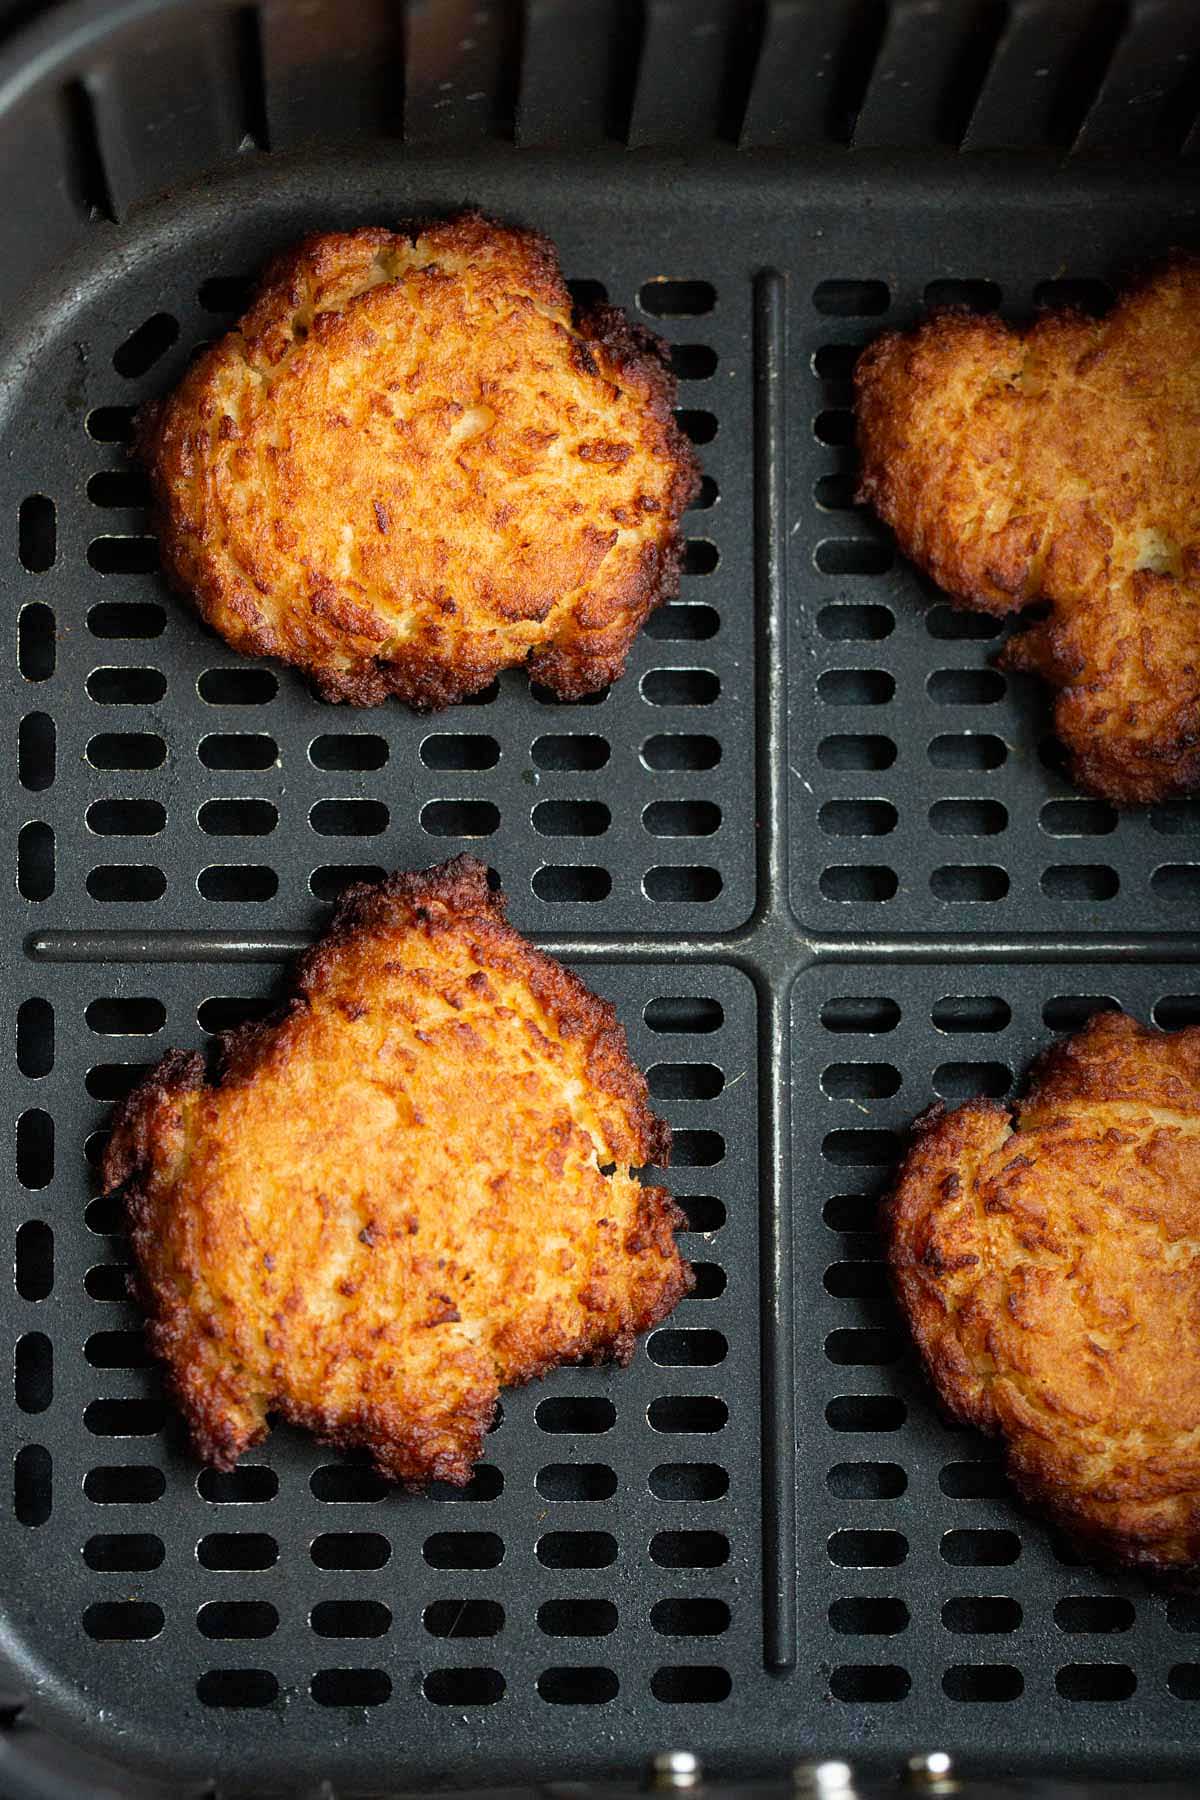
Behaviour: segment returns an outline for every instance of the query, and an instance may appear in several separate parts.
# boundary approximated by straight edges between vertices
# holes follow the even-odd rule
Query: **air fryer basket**
[[[0,498],[12,650],[3,674],[15,771],[5,789],[14,884],[3,956],[15,1170],[6,1215],[14,1274],[0,1311],[14,1379],[3,1417],[12,1497],[0,1506],[0,1787],[14,1794],[392,1794],[422,1786],[633,1778],[653,1752],[683,1746],[726,1782],[847,1755],[868,1780],[936,1747],[974,1773],[1200,1778],[1200,1600],[1094,1572],[1014,1505],[986,1441],[940,1422],[886,1295],[872,1217],[907,1121],[931,1098],[1008,1092],[1043,1042],[1111,1003],[1168,1026],[1200,1020],[1200,802],[1117,815],[1064,782],[1041,693],[991,669],[999,628],[949,610],[854,503],[848,379],[857,345],[936,299],[1000,307],[1016,319],[1055,297],[1102,306],[1124,273],[1200,238],[1200,15],[1170,0],[858,0],[261,1],[258,5],[99,0],[2,12]],[[262,1007],[346,880],[472,848],[501,873],[515,921],[614,1000],[677,1140],[674,1174],[699,1285],[626,1371],[571,1370],[511,1395],[471,1488],[413,1499],[283,1428],[226,1477],[193,1464],[125,1297],[119,1211],[97,1197],[91,1167],[108,1107],[153,1059]],[[550,232],[580,293],[603,291],[672,341],[683,421],[706,463],[680,599],[654,616],[621,683],[589,704],[560,705],[513,675],[473,703],[434,717],[326,706],[292,672],[236,658],[163,588],[128,442],[133,411],[234,317],[263,258],[308,228],[396,219],[471,202]]]

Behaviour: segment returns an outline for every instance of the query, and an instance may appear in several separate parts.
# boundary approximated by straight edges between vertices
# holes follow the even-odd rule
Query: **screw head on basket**
[[[698,1787],[702,1783],[703,1771],[699,1759],[694,1753],[683,1750],[659,1752],[652,1757],[648,1769],[648,1785],[655,1790],[678,1790]]]
[[[952,1758],[946,1751],[934,1751],[914,1754],[908,1758],[905,1769],[906,1784],[929,1793],[938,1794],[949,1794],[957,1790],[958,1784],[954,1778]]]
[[[828,1760],[818,1763],[797,1765],[793,1770],[793,1789],[797,1794],[817,1796],[822,1800],[833,1800],[839,1796],[844,1800],[853,1800],[853,1770],[849,1764],[840,1760]]]

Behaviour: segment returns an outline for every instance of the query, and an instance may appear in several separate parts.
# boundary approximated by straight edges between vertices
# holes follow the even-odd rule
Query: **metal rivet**
[[[908,1758],[905,1774],[906,1784],[932,1794],[950,1794],[957,1791],[958,1783],[953,1777],[953,1764],[950,1755],[942,1750],[916,1754]]]
[[[844,1800],[853,1800],[852,1782],[853,1772],[849,1764],[843,1761],[831,1760],[815,1764],[803,1764],[793,1768],[793,1791],[802,1794],[825,1797],[834,1800],[834,1796],[842,1796]]]
[[[701,1784],[703,1771],[698,1758],[692,1752],[676,1750],[656,1754],[650,1761],[648,1775],[650,1787],[657,1790],[674,1790],[695,1788]]]

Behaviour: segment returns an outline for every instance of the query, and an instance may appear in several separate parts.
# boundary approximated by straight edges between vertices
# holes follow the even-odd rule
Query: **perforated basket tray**
[[[17,769],[5,792],[15,879],[4,958],[15,1160],[7,1213],[15,1277],[0,1307],[14,1377],[3,1419],[12,1498],[0,1511],[0,1636],[13,1704],[0,1707],[0,1773],[13,1792],[98,1792],[97,1755],[164,1790],[393,1792],[415,1784],[631,1774],[651,1752],[682,1742],[728,1778],[838,1752],[886,1769],[914,1747],[944,1746],[978,1769],[1200,1772],[1200,1606],[1082,1568],[1010,1500],[984,1441],[940,1424],[883,1289],[873,1205],[908,1121],[934,1094],[1007,1093],[1038,1046],[1110,1001],[1167,1025],[1199,1018],[1200,816],[1192,803],[1119,817],[1063,783],[1038,692],[992,671],[992,625],[949,612],[853,504],[847,379],[857,344],[936,298],[998,305],[1017,318],[1057,292],[1092,304],[1124,270],[1200,235],[1190,100],[1195,21],[1164,5],[1080,14],[1068,4],[860,7],[545,0],[530,6],[327,7],[64,7],[11,46],[0,68],[0,145],[10,176],[0,246],[10,310],[0,393],[0,499],[12,650],[2,677]],[[698,1289],[625,1371],[569,1371],[512,1395],[472,1488],[412,1500],[282,1428],[231,1477],[196,1469],[124,1296],[120,1221],[88,1171],[110,1104],[167,1045],[191,1045],[271,999],[286,955],[310,937],[340,885],[367,870],[426,863],[469,845],[500,871],[516,921],[612,997],[670,1122]],[[622,682],[587,706],[550,705],[520,677],[444,716],[327,707],[289,672],[235,658],[163,589],[126,443],[133,411],[234,316],[263,257],[308,228],[395,218],[468,200],[551,233],[572,279],[653,322],[673,342],[685,422],[707,466],[680,600],[654,616]]]

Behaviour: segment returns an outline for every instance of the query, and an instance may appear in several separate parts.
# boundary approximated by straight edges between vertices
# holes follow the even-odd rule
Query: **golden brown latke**
[[[220,1078],[209,1084],[200,1055],[171,1052],[118,1109],[102,1169],[105,1189],[123,1188],[151,1347],[164,1362],[201,1458],[223,1469],[266,1434],[269,1411],[313,1430],[325,1443],[368,1446],[381,1472],[409,1483],[468,1481],[502,1386],[533,1379],[566,1362],[630,1359],[637,1334],[660,1322],[693,1285],[672,1233],[684,1220],[664,1188],[641,1186],[630,1168],[669,1160],[670,1130],[652,1112],[613,1009],[509,926],[482,864],[464,856],[419,874],[401,873],[348,892],[324,937],[298,961],[292,998],[272,1022],[247,1026],[224,1037]]]
[[[138,443],[153,483],[164,569],[236,650],[279,657],[307,671],[324,698],[372,706],[392,694],[423,708],[441,707],[485,688],[502,668],[519,665],[565,700],[602,688],[622,673],[632,642],[650,610],[678,589],[681,517],[699,486],[696,456],[674,422],[675,385],[661,341],[604,304],[575,317],[554,248],[544,237],[467,213],[437,223],[312,236],[271,263],[250,312],[188,371],[172,395],[141,418]]]
[[[860,357],[855,377],[862,470],[860,494],[894,528],[901,549],[962,605],[1003,616],[1036,601],[1050,602],[1049,617],[1008,641],[1000,666],[1038,674],[1060,690],[1054,717],[1077,783],[1119,803],[1145,804],[1200,785],[1200,264],[1180,259],[1129,292],[1103,321],[1068,311],[1049,312],[1022,333],[994,318],[939,312],[910,333],[885,333]]]
[[[1007,1470],[1019,1492],[1098,1559],[1176,1572],[1200,1564],[1200,1027],[1164,1035],[1121,1014],[1104,1014],[1041,1058],[1017,1110],[981,1098],[947,1113],[937,1108],[921,1119],[884,1214],[895,1286],[930,1377],[951,1415],[1004,1439]]]

